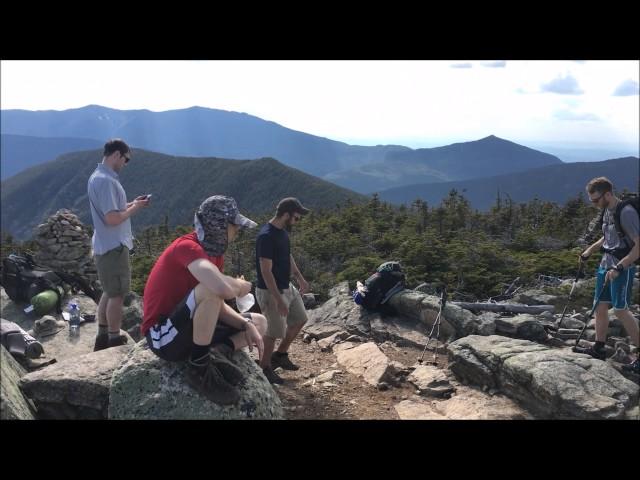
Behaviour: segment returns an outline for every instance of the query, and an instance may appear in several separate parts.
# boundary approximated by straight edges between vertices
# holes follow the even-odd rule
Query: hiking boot
[[[637,358],[635,361],[629,364],[622,365],[621,369],[625,371],[625,372],[629,372],[633,373],[637,375],[640,375],[640,358]]]
[[[108,348],[108,341],[109,343],[108,333],[103,333],[105,334],[100,334],[96,336],[93,352],[102,350]]]
[[[236,388],[227,382],[220,371],[213,362],[213,360],[210,355],[208,360],[202,365],[196,364],[190,361],[186,373],[186,378],[187,384],[209,400],[220,405],[229,405],[237,403],[240,398],[240,394]]]
[[[580,353],[589,355],[597,359],[601,360],[605,360],[606,357],[604,349],[598,350],[593,347],[581,347],[577,346],[572,348],[572,351],[576,353]]]
[[[279,375],[275,373],[272,367],[265,367],[267,368],[263,368],[263,372],[268,381],[272,384],[282,384],[284,383],[284,379],[282,379]]]
[[[294,371],[299,369],[299,367],[291,362],[289,358],[287,353],[274,352],[271,357],[271,362],[273,369],[280,367],[286,370],[292,370]]]
[[[233,353],[233,350],[227,345],[221,344],[215,346],[210,349],[211,360],[222,374],[226,381],[235,386],[240,384],[245,378],[243,372],[229,359]]]
[[[128,340],[126,336],[122,334],[119,335],[119,336],[113,339],[108,339],[108,346],[105,348],[109,348],[124,345],[128,343]]]

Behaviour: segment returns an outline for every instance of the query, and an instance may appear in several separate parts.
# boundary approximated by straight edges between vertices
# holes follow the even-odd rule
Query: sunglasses
[[[125,159],[125,164],[129,162],[130,160],[130,156],[129,156],[125,154],[121,154]]]
[[[600,199],[605,195],[603,194],[602,194],[596,198],[590,198],[590,201],[595,204],[596,203],[598,203]]]
[[[292,217],[296,222],[301,220],[301,215],[293,215]]]

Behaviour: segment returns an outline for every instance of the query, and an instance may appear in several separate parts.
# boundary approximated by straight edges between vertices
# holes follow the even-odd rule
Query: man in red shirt
[[[169,245],[154,264],[145,286],[143,301],[144,315],[141,332],[146,338],[150,349],[162,359],[170,361],[188,360],[187,382],[210,400],[220,404],[232,404],[238,402],[240,396],[236,386],[244,380],[242,373],[230,359],[234,351],[248,345],[251,350],[255,344],[261,359],[263,351],[262,335],[266,332],[266,319],[261,315],[253,313],[240,314],[227,305],[223,300],[243,296],[251,291],[251,283],[241,278],[233,278],[223,274],[223,255],[229,243],[234,240],[241,228],[254,228],[256,223],[240,214],[234,198],[216,195],[206,199],[197,210],[194,219],[195,231],[180,237]]]

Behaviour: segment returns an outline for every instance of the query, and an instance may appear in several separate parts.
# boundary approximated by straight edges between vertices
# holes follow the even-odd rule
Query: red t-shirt
[[[178,238],[169,245],[157,260],[152,269],[144,289],[143,306],[144,316],[140,334],[145,335],[150,328],[159,321],[159,315],[170,315],[178,304],[199,282],[186,267],[191,263],[200,258],[208,259],[218,267],[222,273],[224,261],[224,256],[212,257],[208,256],[197,239],[196,231]]]

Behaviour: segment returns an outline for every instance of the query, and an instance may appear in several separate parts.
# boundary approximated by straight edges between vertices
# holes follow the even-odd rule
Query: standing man
[[[102,161],[88,180],[88,194],[94,229],[92,240],[92,248],[99,278],[103,289],[103,293],[98,306],[98,332],[95,342],[94,351],[125,344],[128,338],[120,335],[123,302],[130,289],[131,275],[129,252],[133,247],[130,217],[149,204],[149,200],[144,196],[137,197],[133,202],[127,202],[125,192],[119,181],[119,173],[130,160],[132,154],[129,147],[122,139],[111,139],[105,143]]]
[[[256,258],[257,280],[256,296],[260,307],[267,320],[267,329],[264,339],[264,352],[260,364],[266,377],[272,383],[281,384],[285,381],[273,371],[279,366],[286,370],[299,370],[298,366],[292,363],[288,356],[288,350],[292,342],[308,319],[300,293],[308,292],[309,285],[299,270],[290,251],[290,245],[288,231],[310,211],[295,198],[289,197],[281,200],[277,206],[276,215],[260,230],[256,240]],[[291,272],[296,279],[300,288],[299,292],[290,282]],[[276,352],[273,352],[277,338],[282,339]]]
[[[242,278],[233,278],[223,274],[224,253],[242,228],[254,228],[258,224],[240,214],[234,198],[216,195],[208,198],[201,204],[194,216],[195,231],[178,238],[167,247],[154,264],[145,286],[143,307],[144,318],[141,330],[151,350],[162,359],[169,361],[188,361],[186,376],[187,383],[211,401],[225,405],[235,403],[241,398],[237,386],[245,380],[242,372],[232,361],[233,352],[246,346],[258,348],[258,357],[262,355],[262,335],[266,330],[266,320],[261,314],[249,313],[239,314],[226,304],[223,300],[243,296],[250,292],[252,284]]]
[[[626,205],[620,209],[619,205],[621,201],[613,193],[613,184],[606,177],[598,177],[591,180],[586,187],[590,201],[597,207],[605,209],[603,217],[603,237],[589,247],[579,256],[583,262],[598,249],[602,250],[604,254],[597,272],[595,292],[596,298],[606,281],[608,285],[604,290],[595,313],[596,344],[590,348],[574,347],[575,352],[588,354],[601,360],[605,359],[604,347],[609,323],[608,310],[613,306],[616,315],[621,321],[633,344],[638,348],[639,342],[639,331],[638,322],[629,310],[636,267],[634,263],[640,256],[640,248],[639,239],[640,223],[637,210],[631,205]],[[640,363],[637,358],[631,364],[623,366],[624,369],[640,374]],[[619,217],[619,227],[616,226],[616,217]]]

